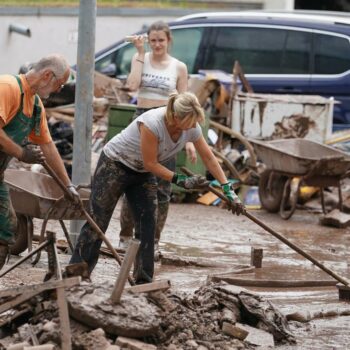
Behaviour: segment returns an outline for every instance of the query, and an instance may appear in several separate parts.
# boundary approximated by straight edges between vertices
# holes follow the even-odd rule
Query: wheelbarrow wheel
[[[284,186],[289,177],[284,176],[274,172],[271,170],[266,170],[260,174],[259,183],[259,197],[261,204],[263,208],[270,212],[276,213],[280,210],[280,206],[282,199]]]
[[[17,230],[15,234],[15,242],[11,247],[11,254],[16,255],[18,255],[24,251],[28,248],[28,233],[33,236],[33,222],[31,217],[21,214],[16,213],[17,219]]]

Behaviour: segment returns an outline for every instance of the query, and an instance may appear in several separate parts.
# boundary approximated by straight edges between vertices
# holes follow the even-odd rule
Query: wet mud
[[[321,280],[325,281],[333,279],[321,271],[311,263],[245,217],[237,217],[222,209],[194,204],[171,204],[168,217],[160,243],[161,254],[194,258],[210,259],[227,267],[212,267],[176,266],[156,264],[155,279],[171,279],[172,290],[191,293],[207,282],[208,275],[224,273],[238,264],[249,266],[251,247],[264,248],[262,268],[245,275],[248,279],[297,281]],[[349,256],[347,250],[350,240],[350,230],[326,227],[319,225],[319,214],[297,210],[290,220],[284,221],[278,215],[259,210],[253,213],[260,219],[342,276],[346,277],[350,276],[349,265]],[[312,320],[307,323],[291,322],[291,329],[298,343],[294,345],[280,345],[275,348],[284,350],[317,349],[346,349],[350,341],[349,329],[350,323],[350,316],[336,316]],[[292,288],[244,287],[266,297],[285,314],[308,310],[338,309],[342,307],[349,307],[348,303],[339,301],[337,288],[333,286],[324,287]],[[0,280],[0,289],[24,283],[40,282],[45,273],[46,265],[46,256],[44,253],[39,263],[33,270],[29,263],[15,270]],[[94,283],[102,283],[107,280],[115,281],[119,268],[113,259],[101,256],[92,276]],[[114,245],[118,246],[120,206],[118,206],[106,234]],[[50,219],[47,229],[64,236],[57,221]],[[63,266],[69,261],[69,255],[59,254]],[[40,232],[41,220],[35,220],[35,233]]]

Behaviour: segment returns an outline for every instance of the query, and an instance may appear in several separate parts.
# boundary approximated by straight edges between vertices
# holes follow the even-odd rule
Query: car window
[[[312,35],[310,32],[294,31],[287,31],[287,36],[282,58],[282,62],[279,73],[284,74],[310,74],[310,56],[312,41]]]
[[[172,31],[173,43],[171,49],[171,55],[176,58],[185,63],[187,67],[189,74],[197,73],[194,71],[196,59],[198,51],[202,38],[203,32],[203,28],[180,28],[178,29],[173,29]]]
[[[255,74],[310,74],[311,33],[298,31],[269,28],[244,28],[232,27],[230,28],[219,28],[213,47],[209,54],[208,65],[207,69],[221,69],[227,72],[232,72],[233,63],[236,59],[240,62],[246,73]]]
[[[315,45],[314,50],[315,54],[314,61],[315,70],[315,74],[336,74],[345,72],[350,70],[350,47],[349,40],[345,38],[330,35],[322,34],[315,34],[314,45]]]
[[[286,40],[287,34],[285,30],[268,29],[260,28],[245,28],[231,27],[229,28],[218,28],[217,36],[212,48],[209,52],[209,58],[206,69],[220,69],[230,73],[232,72],[232,68],[235,60],[238,60],[246,73],[279,73],[282,61],[282,55],[284,44]]]
[[[130,43],[128,43],[128,44],[120,48],[117,52],[115,60],[116,68],[116,75],[119,76],[126,76],[130,73],[131,67],[131,62],[132,58],[137,51],[134,45]]]
[[[115,52],[112,53],[100,59],[95,62],[95,70],[99,72],[103,72],[112,64],[110,63],[114,63],[114,60]]]

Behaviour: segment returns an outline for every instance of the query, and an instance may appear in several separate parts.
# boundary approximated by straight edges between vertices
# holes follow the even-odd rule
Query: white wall
[[[26,62],[34,62],[47,54],[56,52],[64,55],[68,60],[70,64],[76,63],[78,30],[78,16],[42,16],[0,16],[0,74],[16,74],[20,66]],[[96,32],[95,51],[102,49],[124,37],[138,31],[145,24],[149,24],[160,18],[153,17],[146,17],[98,16],[96,19]],[[8,29],[10,24],[17,24],[28,27],[31,31],[31,37],[27,37],[13,32],[9,33]],[[161,19],[165,21],[169,21],[176,17],[162,17]]]
[[[264,9],[267,10],[286,10],[290,11],[294,9],[294,0],[264,0]]]

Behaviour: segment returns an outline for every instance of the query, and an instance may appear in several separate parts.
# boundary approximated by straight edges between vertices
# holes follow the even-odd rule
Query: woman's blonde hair
[[[193,93],[189,92],[185,92],[180,94],[176,93],[171,94],[168,101],[167,105],[166,114],[166,119],[170,126],[175,124],[174,118],[175,116],[181,120],[188,118],[191,120],[201,123],[203,123],[205,119],[204,112],[197,98]]]

